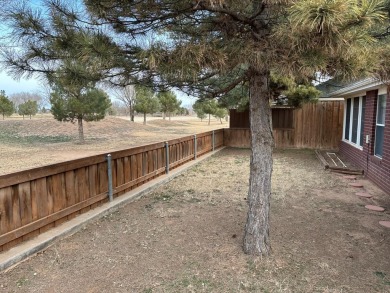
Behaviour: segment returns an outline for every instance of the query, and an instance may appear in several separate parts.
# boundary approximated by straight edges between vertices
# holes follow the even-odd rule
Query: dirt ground
[[[136,117],[136,123],[130,122],[128,117],[109,117],[101,121],[84,123],[85,144],[78,144],[78,136],[77,125],[71,123],[59,122],[55,120],[49,115],[45,115],[26,120],[11,118],[0,120],[0,175],[21,170],[93,155],[100,153],[107,153],[114,150],[125,149],[138,145],[142,145],[194,134],[220,128],[228,127],[228,122],[224,121],[222,125],[219,120],[212,118],[210,126],[206,120],[201,121],[195,117],[172,117],[172,121],[164,120],[160,117],[147,117],[147,125],[142,125],[143,117]]]
[[[263,259],[248,256],[242,253],[242,241],[247,209],[247,194],[249,171],[249,151],[241,149],[225,149],[144,197],[89,225],[83,230],[57,243],[46,250],[13,268],[0,274],[0,292],[222,292],[300,292],[353,293],[390,292],[390,230],[378,225],[379,220],[390,219],[390,197],[368,181],[358,178],[364,183],[365,189],[374,195],[374,199],[360,199],[355,194],[356,190],[348,186],[349,181],[341,176],[324,170],[311,150],[275,150],[274,157],[273,189],[271,207],[271,230],[272,256]],[[363,207],[368,203],[375,203],[387,208],[385,213],[370,212]]]

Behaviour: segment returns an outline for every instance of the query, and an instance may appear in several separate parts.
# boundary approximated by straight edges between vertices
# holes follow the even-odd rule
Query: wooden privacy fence
[[[84,212],[135,188],[183,164],[217,148],[223,146],[223,129],[199,134],[148,145],[113,152],[107,155],[103,154],[46,166],[0,176],[0,251],[5,250],[21,242],[31,238]]]
[[[302,105],[302,108],[296,109],[285,107],[272,109],[272,119],[274,140],[276,148],[305,148],[328,149],[337,149],[342,137],[342,132],[344,109],[344,101],[337,100],[325,101],[320,101],[314,104],[310,103]],[[250,147],[249,111],[244,112],[232,113],[230,120],[230,128],[225,130],[224,138],[225,138],[224,146],[243,147]]]

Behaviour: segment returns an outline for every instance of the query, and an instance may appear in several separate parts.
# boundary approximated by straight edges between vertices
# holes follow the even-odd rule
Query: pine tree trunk
[[[83,126],[83,120],[82,118],[78,118],[78,127],[79,141],[80,143],[84,143],[84,139]]]
[[[269,217],[271,186],[271,179],[273,159],[272,160],[273,136],[271,126],[271,112],[269,102],[268,77],[268,73],[262,74],[258,72],[254,72],[250,81],[250,119],[251,141],[251,152],[250,174],[248,198],[248,204],[249,206],[245,230],[244,243],[244,252],[251,255],[269,255],[271,249],[269,235]]]
[[[171,121],[171,112],[169,112],[168,116],[169,114],[169,121]]]
[[[210,120],[211,114],[209,114],[208,125],[210,125]]]
[[[146,125],[146,113],[144,113],[144,119],[143,124]]]
[[[167,113],[163,112],[163,117],[164,121],[166,118],[166,114]]]

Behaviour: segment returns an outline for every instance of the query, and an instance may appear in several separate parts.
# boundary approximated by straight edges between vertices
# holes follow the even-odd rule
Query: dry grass
[[[249,150],[226,149],[184,173],[172,181],[133,203],[89,225],[82,231],[58,243],[41,253],[0,276],[0,292],[248,292],[303,292],[342,293],[390,292],[390,265],[388,256],[390,249],[390,231],[378,225],[378,220],[390,216],[367,211],[363,207],[367,200],[357,198],[345,179],[322,169],[313,152],[308,150],[298,150],[274,151],[273,195],[271,205],[271,235],[273,252],[270,258],[254,258],[243,254],[241,246],[247,207],[246,198],[249,173]],[[364,180],[365,188],[376,196],[373,200],[390,209],[390,198],[369,182]]]
[[[227,122],[221,123],[213,118],[211,125],[194,117],[175,117],[170,121],[160,118],[148,121],[147,125],[142,125],[142,119],[137,117],[136,124],[120,118],[110,117],[98,122],[85,123],[84,128],[86,143],[82,145],[78,144],[77,134],[77,125],[70,123],[62,123],[55,120],[49,114],[31,120],[27,119],[23,120],[14,118],[6,120],[0,120],[0,175],[21,170],[92,155],[100,153],[107,153],[114,150],[128,148],[138,145],[143,145],[216,129],[229,126]]]

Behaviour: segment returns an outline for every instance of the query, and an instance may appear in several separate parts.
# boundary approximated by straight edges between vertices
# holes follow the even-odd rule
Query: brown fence
[[[315,104],[305,104],[301,109],[281,108],[272,109],[273,133],[275,141],[275,146],[279,148],[306,148],[329,149],[337,149],[342,136],[342,131],[344,108],[344,101],[320,101]],[[225,146],[246,147],[250,147],[250,134],[249,129],[241,128],[225,129],[224,138]],[[230,125],[242,124],[245,119],[249,120],[249,116],[244,119],[243,115],[249,115],[249,112],[241,112],[239,119],[239,124],[233,121]]]
[[[206,153],[223,146],[223,129],[200,134],[148,145],[112,152],[108,157],[104,154],[51,165],[0,176],[0,251],[5,250],[37,235],[101,204],[108,201],[109,189],[109,177],[112,177],[112,196],[116,197],[139,186],[171,169],[175,168]]]

